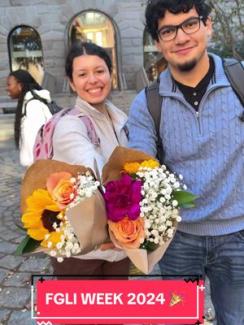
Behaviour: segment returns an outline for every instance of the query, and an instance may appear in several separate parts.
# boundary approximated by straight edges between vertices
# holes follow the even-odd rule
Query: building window
[[[96,11],[92,11],[88,10],[90,11],[85,11],[74,17],[71,22],[69,30],[69,44],[71,44],[77,40],[87,41],[91,41],[96,44],[102,47],[107,51],[111,58],[113,66],[112,77],[112,81],[113,89],[118,89],[118,69],[116,49],[115,34],[115,29],[111,19],[104,14],[100,12]]]
[[[154,43],[155,43],[151,36],[150,35],[145,29],[144,31],[143,39],[144,57],[144,67],[147,74],[149,80],[152,81],[156,79],[160,73],[162,71],[166,68],[167,64],[161,53],[159,52],[158,51]]]
[[[28,70],[38,83],[41,84],[43,79],[44,74],[43,61],[43,56],[41,40],[39,35],[36,30],[29,26],[22,25],[16,27],[9,33],[8,40],[9,59],[10,65],[10,70],[13,71],[20,69]]]

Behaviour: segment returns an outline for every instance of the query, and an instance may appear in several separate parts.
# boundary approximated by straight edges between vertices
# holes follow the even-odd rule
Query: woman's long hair
[[[21,120],[24,115],[25,115],[25,109],[23,113],[22,113],[25,94],[29,91],[37,90],[41,90],[42,88],[35,80],[28,71],[24,70],[17,70],[10,73],[9,76],[13,76],[21,85],[22,90],[20,95],[18,99],[18,102],[16,110],[15,119],[14,129],[14,133],[16,148],[19,149],[19,145],[21,136]]]

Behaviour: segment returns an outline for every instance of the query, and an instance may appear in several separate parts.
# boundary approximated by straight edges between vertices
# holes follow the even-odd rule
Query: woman
[[[44,90],[35,80],[28,71],[22,70],[18,70],[10,73],[7,79],[7,91],[9,96],[13,99],[18,99],[15,118],[15,140],[16,146],[20,151],[20,164],[27,167],[33,163],[33,148],[36,136],[39,129],[43,124],[51,118],[52,114],[51,114],[47,105],[38,99],[34,98],[35,94],[48,102],[51,102],[50,94],[48,90]]]
[[[119,110],[110,102],[107,99],[111,90],[111,81],[112,64],[110,58],[104,49],[92,43],[79,43],[74,43],[69,52],[66,61],[66,74],[69,79],[70,85],[73,91],[77,93],[77,97],[75,105],[81,114],[89,117],[93,125],[99,141],[99,145],[94,145],[91,141],[88,135],[86,126],[78,116],[65,115],[60,119],[55,128],[53,136],[53,159],[66,162],[72,164],[77,164],[92,168],[98,178],[101,174],[102,168],[116,146],[127,144],[127,139],[124,127],[127,118],[125,114]],[[91,275],[105,276],[112,275],[128,275],[129,267],[129,262],[124,252],[117,249],[112,249],[104,245],[101,248],[88,253],[77,258],[69,258],[60,263],[53,259],[54,273],[59,274],[68,274]]]

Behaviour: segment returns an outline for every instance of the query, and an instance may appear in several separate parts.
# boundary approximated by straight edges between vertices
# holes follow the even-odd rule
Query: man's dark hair
[[[174,14],[177,14],[182,12],[186,13],[194,7],[197,11],[198,15],[203,17],[203,22],[205,22],[211,11],[211,7],[207,4],[206,4],[205,0],[148,0],[148,1],[145,13],[146,23],[146,29],[155,41],[159,41],[157,30],[158,32],[158,19],[164,18],[166,10]]]
[[[103,60],[104,60],[107,66],[110,73],[111,75],[112,69],[112,63],[110,58],[108,54],[105,50],[105,49],[95,44],[90,42],[86,42],[76,41],[71,47],[69,51],[66,59],[65,68],[66,74],[70,80],[72,80],[73,66],[73,62],[75,58],[84,55],[95,55],[99,57]]]

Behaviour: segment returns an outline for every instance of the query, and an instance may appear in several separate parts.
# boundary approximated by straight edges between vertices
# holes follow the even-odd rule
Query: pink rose
[[[61,209],[64,209],[69,203],[73,201],[77,194],[76,188],[75,184],[71,181],[72,176],[70,173],[66,172],[57,172],[59,173],[54,173],[49,176],[46,184],[48,192],[49,192],[53,199]]]

